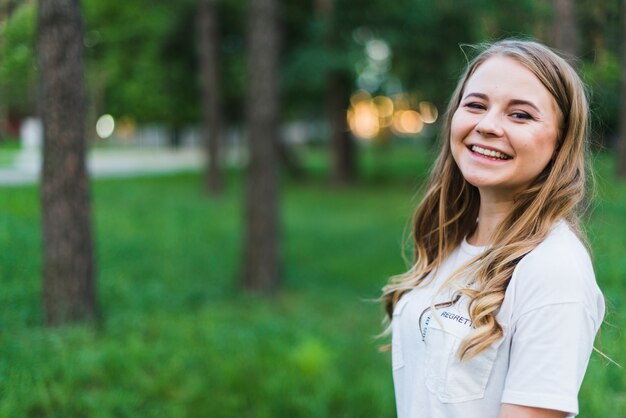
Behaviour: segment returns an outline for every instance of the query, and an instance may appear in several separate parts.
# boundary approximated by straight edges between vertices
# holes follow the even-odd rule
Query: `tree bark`
[[[605,0],[596,0],[589,6],[591,19],[590,20],[589,36],[595,56],[593,61],[602,63],[605,59],[607,46],[605,30],[607,19],[607,6]]]
[[[220,152],[220,146],[222,122],[222,115],[220,103],[219,40],[218,14],[216,0],[199,0],[197,18],[197,39],[201,86],[202,118],[202,136],[207,156],[207,160],[204,179],[205,189],[208,194],[215,196],[221,194],[223,183],[221,175]]]
[[[574,0],[553,0],[555,13],[554,22],[554,46],[560,51],[566,54],[569,61],[573,63],[574,59],[578,56],[579,48],[579,37]]]
[[[327,110],[328,118],[331,129],[331,141],[333,153],[333,172],[332,179],[334,184],[339,185],[347,185],[353,183],[356,179],[357,174],[356,155],[356,145],[347,125],[346,114],[350,91],[349,89],[350,81],[347,76],[336,71],[332,71],[327,76]]]
[[[621,50],[622,54],[621,79],[621,101],[619,135],[617,142],[617,153],[616,172],[618,177],[622,179],[626,178],[626,0],[622,0],[621,4],[622,10],[622,35]]]
[[[357,176],[356,156],[357,148],[347,126],[346,113],[348,105],[350,92],[350,77],[339,69],[329,69],[326,75],[326,115],[330,131],[330,139],[332,159],[332,182],[337,185],[346,185],[354,182]],[[325,22],[325,28],[324,41],[328,50],[333,51],[336,47],[336,31],[334,23],[334,16],[335,0],[315,0],[315,11],[319,19]]]
[[[40,100],[39,105],[44,129],[43,162],[41,181],[43,244],[43,290],[45,321],[49,326],[80,320],[95,319],[97,309],[91,222],[89,181],[85,161],[86,148],[85,133],[85,98],[83,64],[83,29],[80,8],[78,0],[40,0],[38,8],[38,52],[40,75]]]
[[[248,61],[249,75],[247,121],[249,152],[249,163],[247,177],[246,202],[246,228],[244,286],[250,290],[263,293],[271,293],[277,290],[279,282],[278,202],[279,192],[278,188],[277,155],[279,131],[278,125],[279,97],[278,85],[279,37],[277,0],[249,0]]]

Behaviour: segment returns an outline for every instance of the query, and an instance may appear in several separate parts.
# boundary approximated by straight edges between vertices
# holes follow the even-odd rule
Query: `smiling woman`
[[[586,191],[586,154],[588,108],[584,86],[573,68],[556,53],[539,43],[506,39],[486,47],[468,66],[451,99],[441,134],[442,148],[429,179],[425,196],[413,217],[414,263],[407,273],[392,278],[383,291],[383,299],[391,324],[393,373],[398,414],[402,418],[521,418],[572,417],[578,413],[577,396],[604,313],[604,305],[578,221]]]
[[[481,198],[486,198],[485,194],[504,194],[503,198],[510,200],[515,193],[527,187],[532,180],[537,177],[552,157],[556,148],[559,119],[555,100],[532,72],[514,59],[503,56],[496,56],[483,63],[468,80],[461,103],[454,113],[451,125],[450,145],[453,157],[466,180],[481,191]]]

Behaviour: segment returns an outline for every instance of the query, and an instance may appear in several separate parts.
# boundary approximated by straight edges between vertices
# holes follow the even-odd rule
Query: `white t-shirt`
[[[496,318],[504,331],[504,337],[473,359],[460,362],[457,354],[460,343],[472,329],[466,298],[462,298],[454,305],[426,311],[444,280],[460,266],[484,251],[484,247],[471,246],[465,241],[450,255],[430,284],[412,290],[401,298],[394,309],[392,321],[392,363],[398,418],[498,418],[501,403],[506,403],[565,411],[572,417],[578,413],[577,395],[591,354],[594,339],[604,316],[604,300],[596,282],[588,252],[565,222],[559,222],[544,241],[522,259],[515,269]],[[435,303],[446,302],[452,299],[452,290],[436,296]]]

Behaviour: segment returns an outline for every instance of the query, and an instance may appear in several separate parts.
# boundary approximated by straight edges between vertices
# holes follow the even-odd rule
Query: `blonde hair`
[[[554,224],[563,218],[582,239],[579,222],[585,200],[588,177],[587,173],[588,103],[584,85],[572,66],[548,47],[532,41],[503,40],[481,47],[482,51],[469,63],[452,96],[444,119],[440,138],[442,147],[426,185],[426,192],[412,218],[412,233],[414,248],[414,263],[406,273],[391,278],[383,290],[382,300],[388,317],[392,317],[394,307],[403,294],[424,283],[428,275],[438,269],[455,248],[475,229],[480,203],[478,190],[464,179],[452,156],[449,142],[452,117],[459,105],[467,81],[480,65],[493,56],[504,56],[515,60],[530,70],[553,96],[558,108],[560,126],[555,154],[552,159],[527,189],[516,195],[513,208],[494,233],[489,247],[448,279],[444,285],[450,285],[458,277],[472,277],[472,285],[457,291],[470,298],[469,309],[474,331],[460,346],[458,354],[461,360],[476,356],[502,337],[503,331],[496,318],[513,272],[519,261],[545,239]]]

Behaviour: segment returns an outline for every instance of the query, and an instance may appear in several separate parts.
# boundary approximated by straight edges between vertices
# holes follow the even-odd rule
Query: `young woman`
[[[544,45],[529,41],[507,40],[492,44],[470,62],[451,99],[442,130],[442,148],[429,179],[425,195],[413,217],[413,230],[415,261],[409,272],[393,278],[383,290],[383,300],[391,323],[393,376],[399,418],[534,418],[571,417],[578,413],[577,396],[604,313],[604,304],[582,236],[578,218],[585,195],[587,179],[585,158],[588,124],[588,106],[583,85],[575,70],[563,59]]]

